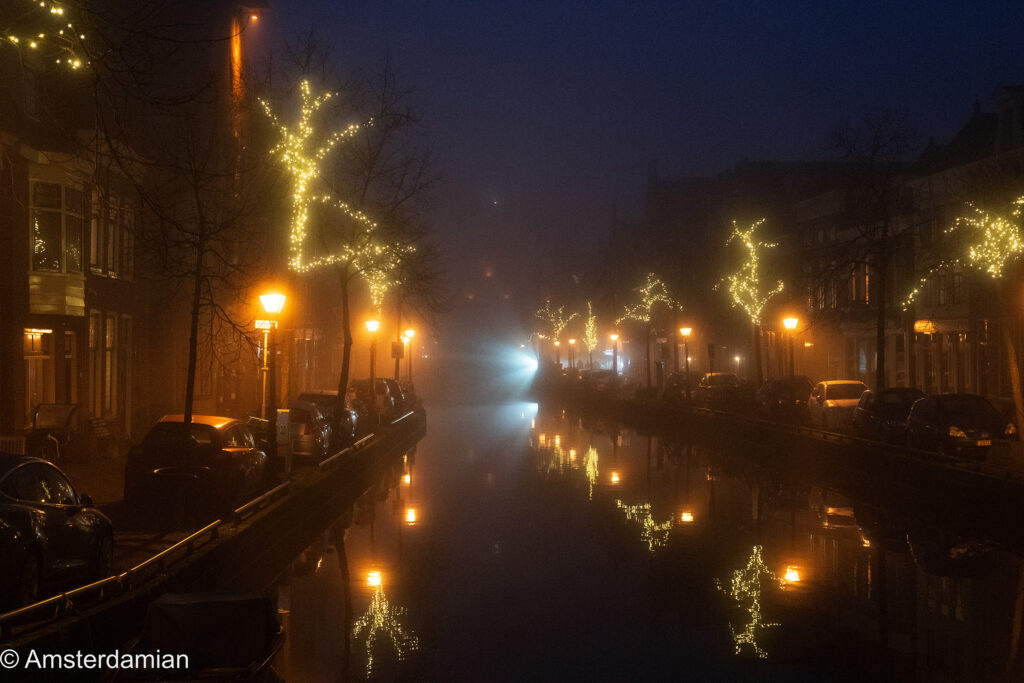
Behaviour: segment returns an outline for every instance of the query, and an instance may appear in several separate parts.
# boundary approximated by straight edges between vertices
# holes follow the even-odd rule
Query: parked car
[[[405,391],[402,387],[400,382],[394,379],[388,378],[380,378],[380,381],[387,385],[388,390],[393,399],[395,413],[392,417],[397,417],[411,410],[411,403],[406,395]]]
[[[300,457],[311,458],[316,461],[322,460],[331,454],[332,430],[331,422],[320,409],[316,403],[300,400],[292,402],[289,406],[289,436],[292,455]]]
[[[182,415],[164,415],[152,428],[140,444],[130,449],[125,464],[125,501],[130,507],[139,508],[145,504],[158,502],[183,486],[193,495],[207,495],[208,499],[197,503],[235,506],[259,492],[262,486],[267,456],[257,445],[251,429],[241,421],[227,417],[194,415],[187,429]]]
[[[698,404],[706,407],[720,409],[735,408],[740,398],[740,381],[736,374],[730,373],[711,372],[703,375],[696,388],[695,399]]]
[[[355,392],[355,408],[358,414],[358,419],[372,429],[372,425],[382,422],[387,422],[394,418],[395,410],[395,400],[387,384],[377,377],[375,395],[371,398],[369,380],[354,380],[350,383]],[[375,404],[375,411],[371,408]]]
[[[848,431],[852,428],[853,414],[861,396],[868,388],[863,382],[856,380],[832,380],[817,383],[812,390],[808,406],[809,415],[812,424],[828,431]]]
[[[113,555],[113,533],[110,520],[94,506],[88,495],[78,493],[61,470],[45,460],[25,456],[0,453],[0,557],[0,588],[4,605],[11,606],[31,604],[51,592],[111,575]]]
[[[908,416],[914,403],[925,396],[924,392],[914,388],[901,388],[886,388],[878,391],[867,390],[863,393],[855,410],[853,421],[853,432],[858,437],[890,443],[901,444],[905,442]]]
[[[686,388],[687,380],[685,372],[674,372],[668,374],[665,381],[665,388],[663,394],[663,399],[674,401],[685,400],[687,393]],[[690,395],[692,399],[694,387],[694,381],[691,373],[690,386],[691,391]]]
[[[355,392],[350,386],[344,399],[344,404],[340,412],[340,420],[334,420],[337,413],[337,390],[323,390],[302,392],[297,398],[298,401],[304,401],[314,403],[331,423],[333,428],[329,450],[333,453],[349,446],[354,442],[359,428],[358,415],[354,408]]]
[[[994,439],[1009,439],[1016,435],[1016,429],[1012,422],[999,412],[985,397],[972,394],[945,394],[927,396],[914,403],[909,415],[907,425],[907,445],[914,448],[937,451],[942,454],[980,459],[984,459]]]
[[[808,377],[801,375],[796,375],[791,377],[768,378],[757,392],[755,399],[755,405],[757,416],[764,419],[790,423],[804,424],[809,421],[808,408],[808,401],[813,385]]]

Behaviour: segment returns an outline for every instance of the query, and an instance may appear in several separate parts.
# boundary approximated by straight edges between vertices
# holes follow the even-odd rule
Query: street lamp
[[[556,339],[553,343],[555,348],[556,362],[561,368],[560,357],[560,341]]]
[[[285,300],[285,295],[278,293],[267,293],[259,296],[260,302],[268,319],[256,321],[256,329],[263,329],[263,354],[260,372],[262,377],[261,390],[261,416],[264,420],[268,419],[269,387],[269,337],[271,328],[276,328],[278,324],[277,318],[283,308]]]
[[[620,336],[616,333],[609,334],[613,344],[613,373],[617,375],[618,373],[618,364],[617,360],[618,356],[618,347],[617,343]]]
[[[799,319],[795,317],[789,317],[784,319],[783,320],[783,325],[786,330],[789,331],[790,341],[790,364],[790,378],[795,375],[794,357],[795,335],[795,331],[799,323]]]
[[[370,348],[370,374],[369,383],[370,403],[371,415],[377,420],[370,420],[373,422],[379,422],[379,416],[377,411],[376,398],[376,360],[377,333],[380,323],[377,319],[372,319],[365,322],[366,328],[371,335]]]
[[[735,355],[737,356],[734,356],[735,368],[735,372],[738,377],[739,374],[739,369],[740,361],[741,359],[739,355]]]
[[[570,368],[574,368],[574,360],[575,356],[574,351],[576,340],[577,339],[571,338],[568,340],[569,346],[569,360]]]
[[[689,402],[691,398],[690,393],[690,383],[689,379],[690,367],[690,359],[688,351],[688,338],[692,332],[692,328],[688,327],[683,327],[678,330],[683,338],[685,362],[685,393],[687,402]]]
[[[405,330],[405,336],[408,340],[409,347],[408,370],[408,382],[411,388],[412,384],[412,368],[413,346],[413,338],[415,335],[415,330],[412,328]]]

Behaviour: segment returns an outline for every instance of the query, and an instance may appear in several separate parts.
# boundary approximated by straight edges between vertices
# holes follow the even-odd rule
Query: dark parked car
[[[808,408],[807,404],[813,385],[808,377],[800,375],[790,377],[772,378],[767,379],[757,392],[755,402],[757,416],[763,419],[792,423],[805,424],[809,422]]]
[[[381,378],[380,381],[387,385],[388,391],[393,399],[395,411],[394,417],[398,417],[411,410],[411,402],[407,396],[405,391],[400,382],[394,379],[388,378]]]
[[[110,520],[93,506],[89,497],[76,491],[62,471],[52,464],[40,459],[3,453],[0,457],[0,584],[3,602],[8,606],[28,604],[36,601],[48,593],[110,575],[113,555],[113,534]]]
[[[725,409],[735,408],[740,400],[740,379],[734,374],[713,372],[704,374],[697,386],[695,394],[695,399],[698,404],[708,408]]]
[[[904,443],[906,438],[907,421],[911,408],[915,402],[925,396],[924,392],[914,388],[889,388],[875,391],[870,390],[863,392],[854,413],[853,424],[853,433],[858,437],[897,444]]]
[[[351,445],[355,440],[359,426],[358,421],[358,415],[354,407],[355,390],[350,387],[344,399],[344,406],[340,412],[341,422],[335,421],[335,416],[337,412],[337,390],[323,390],[302,392],[296,400],[314,403],[333,425],[329,447],[330,452],[334,453]]]
[[[937,451],[942,454],[984,459],[994,439],[1013,438],[1016,434],[1015,426],[984,397],[971,394],[944,394],[928,396],[915,402],[908,417],[907,434],[907,443],[909,447]]]
[[[351,385],[355,392],[355,408],[358,414],[358,419],[370,429],[378,422],[387,423],[396,416],[395,399],[386,383],[381,379],[377,377],[375,397],[371,399],[370,392],[370,380],[352,380]],[[372,405],[376,402],[376,421],[372,416]]]
[[[194,502],[200,504],[227,505],[236,506],[259,492],[262,486],[267,456],[257,445],[250,427],[238,420],[226,417],[194,415],[187,430],[182,415],[165,415],[157,422],[139,445],[130,450],[125,463],[125,501],[130,507],[139,508],[144,504],[156,502],[170,494],[184,491],[186,495],[207,497]]]

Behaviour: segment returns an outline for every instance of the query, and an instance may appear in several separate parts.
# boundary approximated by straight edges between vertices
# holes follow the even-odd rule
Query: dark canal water
[[[279,604],[289,637],[276,667],[288,681],[401,680],[419,681],[566,680],[756,680],[789,681],[874,680],[971,681],[1024,680],[1021,623],[1024,610],[1024,560],[1005,534],[960,524],[955,534],[925,508],[914,511],[896,501],[858,498],[831,479],[827,485],[802,475],[793,463],[763,463],[756,444],[722,446],[713,438],[698,442],[641,435],[622,427],[525,402],[496,406],[464,406],[430,411],[427,436],[407,456],[394,462],[369,493],[293,565],[279,589]]]

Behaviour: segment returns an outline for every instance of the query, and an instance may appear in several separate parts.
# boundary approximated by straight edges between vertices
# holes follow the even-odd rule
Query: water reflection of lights
[[[577,453],[576,449],[570,449],[569,452],[569,459],[571,462],[575,462],[577,455]]]
[[[411,652],[415,651],[420,647],[417,635],[406,631],[398,619],[407,612],[404,608],[392,607],[385,595],[382,587],[378,586],[374,592],[371,602],[366,613],[353,624],[353,638],[359,638],[365,631],[367,659],[367,677],[372,676],[376,643],[381,634],[392,641],[398,661],[402,660]]]
[[[546,434],[541,432],[538,436],[538,444],[542,447],[546,446]]]
[[[758,658],[767,659],[767,653],[756,642],[760,631],[780,624],[764,622],[761,610],[762,580],[768,580],[780,588],[785,582],[779,578],[768,568],[763,559],[761,545],[755,545],[744,569],[734,571],[728,588],[725,588],[719,580],[715,578],[715,585],[729,596],[750,615],[750,620],[742,632],[737,632],[730,621],[729,627],[734,641],[736,655],[741,654],[744,645],[750,645]]]
[[[415,508],[410,507],[406,508],[405,515],[405,523],[410,525],[414,525],[417,521],[417,512]]]
[[[651,552],[658,548],[666,547],[673,523],[671,519],[662,523],[656,523],[653,519],[651,512],[651,507],[649,503],[644,503],[636,505],[627,505],[620,500],[616,500],[617,509],[623,510],[627,521],[639,522],[641,527],[641,538],[647,545]]]
[[[593,489],[598,480],[599,475],[598,464],[599,457],[596,448],[590,446],[586,452],[584,465],[588,483],[588,499],[593,499]]]
[[[692,512],[688,511],[683,511],[680,516],[680,521],[683,523],[690,523],[694,522],[694,516]]]
[[[560,447],[561,445],[561,439],[560,435],[556,434],[554,438],[554,443],[555,447]]]
[[[372,587],[380,587],[382,584],[382,573],[378,570],[373,570],[368,572],[367,576],[366,585]]]
[[[407,485],[411,485],[411,474],[406,473],[403,477],[403,484]]]

